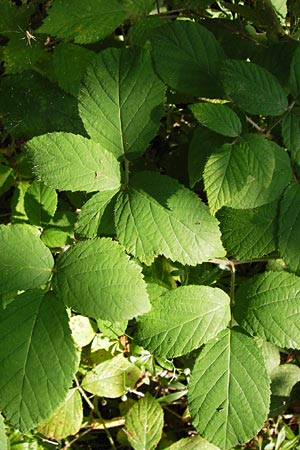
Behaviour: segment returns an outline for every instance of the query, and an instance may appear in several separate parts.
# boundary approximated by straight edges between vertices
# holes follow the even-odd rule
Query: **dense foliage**
[[[0,86],[1,151],[0,158],[0,339],[0,450],[50,449],[102,449],[167,450],[228,449],[246,444],[254,448],[279,449],[300,448],[298,427],[300,364],[300,89],[299,1],[120,0],[0,0],[0,33],[3,64]]]

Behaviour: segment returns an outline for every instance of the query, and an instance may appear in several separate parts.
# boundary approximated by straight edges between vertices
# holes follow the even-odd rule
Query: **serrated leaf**
[[[300,62],[300,47],[297,47],[295,51],[294,50],[293,58],[292,58],[290,70],[289,85],[291,89],[291,93],[297,98],[300,94],[300,68],[299,70]]]
[[[31,290],[19,296],[2,311],[0,319],[0,334],[2,338],[0,352],[0,407],[9,421],[17,428],[24,432],[31,429],[52,413],[65,398],[77,367],[77,357],[76,352],[68,324],[68,317],[64,307],[51,292],[45,294],[42,290]]]
[[[190,186],[193,188],[198,181],[202,180],[204,168],[208,158],[213,153],[224,144],[224,138],[218,134],[215,133],[204,127],[200,126],[194,130],[194,132],[191,140],[189,145],[188,162],[188,169]]]
[[[293,184],[287,188],[280,203],[279,222],[279,230],[278,235],[279,243],[279,251],[281,256],[290,269],[295,273],[300,274],[300,219],[300,188],[298,184]]]
[[[204,176],[204,180],[210,208],[213,214],[223,206],[229,206],[239,209],[243,209],[254,208],[269,203],[278,198],[291,179],[291,171],[289,158],[285,151],[275,143],[267,140],[258,135],[250,134],[244,137],[239,143],[233,144],[225,144],[219,151],[212,154],[209,158],[205,167]]]
[[[98,143],[85,138],[81,136],[68,133],[52,133],[45,135],[36,137],[27,143],[26,147],[34,166],[34,171],[39,178],[47,185],[55,189],[75,191],[79,190],[90,192],[101,190],[111,190],[118,189],[120,185],[120,166],[115,157]]]
[[[83,410],[81,396],[77,389],[70,389],[65,400],[46,421],[39,425],[37,429],[38,432],[45,436],[59,440],[70,435],[75,435],[81,427],[83,416]]]
[[[222,235],[222,242],[229,255],[239,260],[255,259],[268,254],[276,250],[277,244],[277,229],[278,201],[253,209],[245,209],[241,210],[230,208],[223,208],[217,213],[217,217],[220,222],[220,228]]]
[[[194,286],[183,286],[167,292],[156,301],[154,303],[150,312],[144,315],[139,319],[135,338],[138,344],[151,352],[160,356],[168,358],[183,355],[197,348],[214,337],[227,326],[230,319],[230,300],[227,294],[220,289],[206,286]]]
[[[96,239],[79,243],[72,247],[59,257],[53,282],[54,288],[62,301],[82,314],[97,319],[99,318],[113,322],[129,319],[146,312],[150,309],[150,304],[146,290],[146,286],[141,273],[141,267],[129,259],[119,244],[107,238],[96,238]]]
[[[49,249],[43,244],[38,235],[33,232],[30,227],[19,225],[9,226],[1,225],[0,228],[0,291],[4,293],[10,291],[32,289],[37,287],[47,282],[50,277],[54,263],[52,255]]]
[[[246,442],[255,436],[266,420],[269,406],[270,393],[269,380],[265,367],[263,357],[254,340],[238,328],[223,330],[216,338],[207,343],[197,359],[192,372],[189,387],[189,407],[194,425],[201,435],[209,441],[222,449],[229,449],[237,445]]]
[[[289,113],[285,114],[282,120],[282,135],[284,144],[290,152],[292,160],[296,162],[300,167],[300,108],[294,107]]]
[[[60,87],[65,91],[76,97],[78,96],[81,81],[87,66],[96,55],[94,52],[84,47],[70,43],[63,42],[55,46],[53,54],[53,61],[54,75]]]
[[[248,332],[283,348],[300,348],[300,339],[299,335],[300,325],[300,279],[293,274],[285,272],[266,272],[266,273],[258,275],[242,284],[236,294],[236,304],[234,310],[234,316],[238,323]]]
[[[31,224],[41,227],[48,223],[53,215],[55,214],[58,199],[57,194],[55,190],[45,185],[34,180],[30,187],[27,190],[24,197],[24,207],[28,218]]]
[[[197,435],[191,435],[190,437],[181,439],[177,442],[166,448],[166,450],[220,450],[215,446],[204,439],[201,436]]]
[[[240,120],[237,114],[231,109],[227,106],[222,104],[216,104],[207,102],[205,103],[199,103],[193,104],[190,108],[194,115],[197,120],[203,125],[207,127],[213,131],[222,135],[231,137],[235,137],[240,135],[242,131],[242,125]]]
[[[4,423],[4,419],[2,415],[0,413],[0,446],[1,450],[8,450],[8,438],[6,434],[5,424]]]
[[[89,136],[111,151],[118,158],[125,155],[130,158],[136,158],[144,152],[160,126],[160,119],[163,113],[163,108],[165,92],[165,87],[153,70],[149,51],[135,47],[119,49],[113,48],[104,50],[96,57],[88,68],[84,78],[79,97],[79,112]]]
[[[118,191],[117,189],[115,190],[105,191],[97,193],[85,203],[78,216],[78,219],[75,226],[75,232],[77,237],[81,239],[84,238],[94,238],[102,234],[106,234],[111,235],[115,234],[115,230],[113,208],[115,200],[115,196]]]
[[[14,137],[20,137],[31,138],[34,136],[49,132],[58,131],[62,131],[85,134],[85,131],[77,111],[77,103],[75,98],[65,93],[57,86],[35,72],[26,71],[19,75],[13,75],[1,78],[0,95],[1,99],[0,110],[1,119],[6,130]]]
[[[154,33],[152,40],[152,52],[155,67],[159,75],[165,83],[175,90],[196,96],[201,96],[218,98],[222,91],[218,76],[220,65],[224,58],[224,53],[213,34],[204,27],[195,22],[187,21],[175,21],[164,25]]]
[[[276,116],[284,113],[288,105],[287,97],[282,87],[276,78],[270,72],[254,63],[240,60],[226,60],[223,65],[221,72],[221,76],[226,94],[231,98],[233,102],[243,110],[251,114],[258,114],[270,116]]]
[[[98,396],[102,396],[110,398],[115,398],[120,397],[125,394],[128,388],[134,388],[135,385],[141,374],[140,370],[138,368],[122,355],[118,355],[113,358],[101,363],[86,374],[82,382],[82,387],[87,391]]]
[[[126,416],[125,425],[129,442],[134,450],[152,450],[156,448],[161,438],[164,420],[163,409],[155,399],[148,393],[146,395],[132,406]]]
[[[108,2],[105,0],[85,0],[85,6],[83,9],[81,0],[53,0],[51,9],[43,24],[38,30],[39,33],[50,34],[66,40],[73,39],[75,43],[87,44],[99,41],[109,35],[122,23],[126,16],[125,8],[116,0],[111,0]],[[66,16],[68,19],[66,22]]]
[[[141,172],[132,177],[129,188],[121,192],[118,197],[115,210],[115,222],[118,238],[125,247],[127,251],[149,266],[157,255],[162,254],[173,261],[178,261],[184,264],[195,265],[211,258],[224,256],[224,251],[221,244],[217,221],[209,214],[208,209],[194,193],[185,188],[172,178],[153,172]]]

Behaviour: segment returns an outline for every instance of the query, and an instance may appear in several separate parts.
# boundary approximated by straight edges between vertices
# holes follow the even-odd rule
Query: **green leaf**
[[[254,209],[245,209],[241,210],[223,207],[217,214],[217,217],[220,222],[220,228],[222,235],[222,242],[229,255],[239,260],[255,259],[268,254],[276,250],[277,244],[277,226],[278,202],[276,201]]]
[[[148,15],[148,16],[140,18],[134,22],[129,30],[127,35],[129,42],[133,45],[144,47],[145,45],[151,38],[156,32],[157,28],[161,26],[169,20],[162,17],[163,16],[153,15]]]
[[[271,399],[270,414],[272,414],[272,417],[276,415],[282,414],[283,411],[287,409],[287,406],[289,402],[289,399],[293,386],[300,381],[300,368],[293,364],[284,364],[277,367],[271,374],[271,388],[272,394]]]
[[[0,446],[1,450],[8,450],[8,438],[6,434],[5,424],[4,423],[4,419],[2,415],[0,413]]]
[[[224,58],[224,53],[213,34],[204,27],[195,22],[187,21],[175,21],[164,25],[154,33],[152,41],[152,52],[155,67],[159,75],[165,83],[175,90],[196,96],[201,96],[218,98],[222,91],[219,81],[219,67]]]
[[[22,28],[28,27],[28,23],[31,15],[33,14],[35,9],[33,5],[27,5],[17,6],[9,0],[0,0],[0,10],[1,8],[0,25],[1,35],[11,37],[12,33],[18,32],[22,32]]]
[[[270,396],[269,379],[266,371],[262,354],[255,341],[238,328],[223,330],[216,338],[207,343],[197,359],[193,368],[189,388],[189,407],[194,425],[200,434],[210,442],[223,449],[228,449],[248,441],[259,431],[267,417]]]
[[[37,431],[43,435],[53,439],[53,438],[59,440],[70,435],[75,435],[80,430],[83,418],[83,410],[81,396],[77,389],[70,389],[65,400],[54,412],[48,419],[38,426]]]
[[[162,254],[173,261],[178,261],[184,264],[195,265],[211,258],[224,256],[224,251],[221,244],[217,221],[209,214],[208,209],[194,193],[185,188],[172,178],[153,172],[140,172],[132,177],[129,188],[120,193],[116,203],[115,214],[115,222],[118,238],[125,247],[127,251],[149,266],[157,255]]]
[[[0,91],[1,102],[0,105],[0,116],[4,126],[8,132],[14,137],[21,137],[30,138],[34,136],[49,132],[58,131],[64,131],[85,134],[85,132],[77,111],[77,101],[71,96],[69,96],[55,85],[35,72],[26,71],[20,75],[14,75],[1,78]]]
[[[45,227],[42,232],[41,239],[44,243],[46,245],[51,248],[63,247],[65,245],[74,243],[74,224],[77,218],[77,214],[73,212],[69,211],[57,211],[54,216]]]
[[[123,321],[112,323],[109,321],[98,319],[97,322],[98,327],[102,334],[112,340],[117,340],[120,336],[124,335],[128,324],[128,321]]]
[[[46,294],[40,290],[32,290],[19,296],[1,313],[0,322],[0,334],[2,338],[0,352],[0,407],[9,421],[23,432],[31,429],[52,413],[65,398],[77,367],[77,357],[76,352],[68,324],[68,317],[64,307],[51,292]]]
[[[83,347],[87,345],[92,341],[95,336],[96,332],[95,328],[96,328],[88,317],[83,316],[79,315],[75,315],[70,318],[70,323],[69,323],[74,341],[79,347]]]
[[[168,358],[183,355],[197,348],[214,337],[229,324],[230,316],[230,300],[227,294],[220,289],[206,286],[194,286],[193,285],[180,287],[174,290],[168,291],[156,301],[154,303],[150,312],[142,316],[138,321],[138,325],[135,337],[137,343],[152,353]]]
[[[120,397],[125,394],[128,388],[134,388],[135,385],[141,374],[140,370],[138,368],[122,355],[118,355],[113,358],[99,364],[85,375],[81,386],[87,391],[95,395],[102,397],[115,398]]]
[[[164,421],[164,417],[163,410],[159,403],[148,393],[146,395],[132,406],[126,416],[125,425],[129,442],[134,450],[152,450],[156,448],[161,438]]]
[[[234,137],[239,136],[242,131],[242,125],[239,118],[237,114],[227,106],[220,104],[216,104],[207,102],[205,103],[197,103],[191,106],[190,108],[194,115],[197,120],[203,125],[216,132],[225,136]]]
[[[84,44],[92,43],[101,40],[112,33],[122,23],[126,16],[124,8],[117,0],[111,0],[108,2],[105,0],[85,0],[85,4],[83,9],[81,0],[53,0],[51,9],[43,24],[38,30],[38,32],[52,35],[67,40],[73,39],[75,43]]]
[[[87,69],[79,97],[79,112],[87,131],[91,138],[100,143],[118,158],[125,154],[130,158],[135,158],[144,152],[160,126],[160,119],[163,113],[163,107],[165,92],[165,87],[153,70],[149,51],[133,47],[120,49],[113,48],[105,50],[98,55]]]
[[[194,130],[194,132],[191,140],[189,145],[188,162],[188,169],[190,186],[193,188],[198,181],[202,180],[204,168],[208,158],[213,153],[224,144],[224,138],[217,134],[204,127],[200,126]]]
[[[87,66],[95,56],[94,52],[78,45],[62,42],[55,47],[53,54],[54,75],[60,87],[68,93],[76,97],[78,96],[81,81]]]
[[[300,348],[300,339],[299,335],[300,323],[300,279],[293,274],[285,272],[266,272],[266,273],[258,275],[248,280],[241,285],[236,294],[236,305],[234,309],[234,316],[238,323],[248,332],[283,348]]]
[[[78,220],[75,227],[76,236],[81,239],[86,238],[93,238],[103,234],[111,235],[115,234],[114,217],[112,207],[114,206],[115,196],[118,191],[117,189],[115,190],[105,191],[97,193],[85,203],[78,216]]]
[[[291,179],[291,171],[289,158],[285,151],[275,143],[267,140],[258,135],[250,134],[244,137],[239,143],[233,144],[225,144],[219,151],[212,154],[209,158],[204,171],[204,180],[210,208],[213,214],[223,206],[229,206],[239,209],[243,209],[254,208],[269,203],[278,198]]]
[[[10,35],[10,39],[3,49],[3,58],[5,66],[5,74],[16,74],[24,72],[26,70],[32,70],[32,67],[37,65],[39,61],[47,58],[46,48],[43,43],[42,39],[36,38],[31,40],[29,46],[28,43],[25,31],[18,29],[15,33]]]
[[[0,164],[0,195],[1,195],[9,189],[12,185],[14,181],[14,173],[13,169],[7,166]]]
[[[48,223],[52,217],[55,213],[57,205],[57,195],[54,189],[50,188],[45,185],[34,180],[34,181],[25,194],[24,201],[24,205],[27,216],[31,224],[41,227]]]
[[[297,98],[300,94],[300,67],[299,69],[300,61],[300,47],[298,46],[294,52],[291,64],[290,70],[289,85],[291,89],[291,93]]]
[[[219,450],[218,447],[214,446],[214,445],[209,443],[209,442],[198,435],[191,435],[190,437],[181,439],[177,442],[166,448],[166,450]]]
[[[243,110],[251,114],[258,114],[270,116],[276,116],[284,113],[288,105],[287,97],[282,87],[276,78],[269,72],[265,69],[253,63],[239,60],[226,60],[223,65],[221,72],[221,76],[226,94],[231,98],[233,102]]]
[[[47,185],[56,189],[75,191],[80,190],[88,192],[100,190],[113,190],[119,188],[120,184],[120,165],[114,156],[99,144],[81,136],[67,133],[53,133],[40,136],[34,138],[25,145],[27,149],[34,166],[34,170],[37,176]]]
[[[300,165],[300,108],[294,107],[289,113],[285,114],[282,120],[282,135],[284,144],[290,152],[292,160],[296,162],[299,167]]]
[[[300,274],[300,219],[300,186],[297,184],[293,184],[288,187],[284,194],[280,204],[279,221],[279,251],[281,256],[290,269],[295,273]]]
[[[10,291],[32,289],[37,287],[47,282],[50,277],[54,263],[52,255],[50,251],[42,242],[39,237],[30,227],[19,225],[9,226],[1,225],[0,228],[0,291],[4,293]]]
[[[84,315],[97,319],[99,318],[113,322],[129,319],[146,312],[151,308],[146,290],[146,286],[141,273],[141,268],[127,256],[120,245],[108,238],[98,238],[90,241],[80,242],[61,255],[58,260],[56,271],[53,282],[57,294],[66,304]]]

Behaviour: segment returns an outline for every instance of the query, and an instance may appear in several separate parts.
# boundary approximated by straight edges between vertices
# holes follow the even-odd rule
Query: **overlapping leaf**
[[[238,106],[243,110],[252,114],[259,114],[263,115],[276,116],[284,113],[288,105],[286,94],[277,79],[269,72],[265,69],[253,63],[240,60],[226,60],[223,65],[221,72],[224,88],[226,93],[233,101]]]
[[[197,96],[204,96],[217,98],[222,91],[218,76],[220,64],[224,57],[223,51],[213,34],[204,27],[195,22],[187,21],[174,21],[164,25],[154,33],[152,40],[152,51],[155,67],[162,80],[172,88],[179,91]]]
[[[230,300],[227,294],[223,291],[219,289],[206,286],[194,286],[184,286],[166,293],[158,300],[154,303],[150,312],[142,316],[138,322],[137,333],[134,338],[141,346],[155,354],[165,357],[173,357],[188,353],[214,337],[227,326],[230,319]]]
[[[185,188],[172,178],[153,172],[142,172],[132,177],[129,187],[120,193],[116,203],[115,214],[115,223],[118,237],[121,243],[125,246],[126,250],[150,266],[156,255],[162,254],[174,261],[178,261],[184,264],[196,265],[211,258],[225,256],[220,240],[220,235],[217,221],[209,214],[208,209],[195,194]]]
[[[234,316],[238,323],[247,331],[251,334],[260,337],[273,343],[281,347],[294,348],[300,348],[300,340],[299,336],[300,324],[300,278],[291,273],[283,272],[266,272],[246,281],[238,290],[236,294],[236,305],[234,309]]]
[[[26,192],[24,199],[24,207],[29,220],[31,224],[41,227],[48,223],[54,214],[56,210],[58,200],[56,190],[36,181],[34,181]]]
[[[115,157],[98,143],[94,142],[79,135],[75,135],[66,133],[52,133],[45,135],[36,137],[27,143],[27,149],[34,165],[34,170],[37,176],[47,185],[57,189],[75,191],[80,190],[90,192],[100,190],[112,190],[117,189],[120,185],[120,167],[118,162]]]
[[[214,445],[209,443],[209,442],[198,435],[191,435],[190,437],[181,439],[177,442],[166,448],[166,450],[218,450],[218,447],[214,446]]]
[[[64,399],[68,391],[77,366],[77,356],[68,323],[68,317],[64,307],[51,292],[47,294],[40,290],[32,290],[19,296],[1,313],[0,322],[1,345],[0,352],[0,407],[9,421],[17,428],[24,432],[31,429],[53,412]]]
[[[300,48],[298,47],[297,47],[294,53],[291,64],[289,82],[292,94],[297,98],[300,94],[300,67],[299,69],[300,63]]]
[[[165,87],[153,70],[149,51],[133,47],[120,49],[106,49],[97,56],[88,68],[83,81],[79,98],[79,109],[81,118],[90,137],[108,149],[118,158],[125,154],[130,158],[135,158],[145,151],[149,143],[158,130],[162,113],[165,93]]]
[[[129,319],[146,312],[150,309],[150,305],[140,266],[130,260],[119,244],[107,238],[96,239],[79,243],[61,255],[57,262],[56,272],[53,281],[54,289],[67,306],[71,307],[84,315],[97,319],[99,318],[113,322]]]
[[[189,407],[194,425],[202,436],[222,449],[229,449],[249,440],[256,434],[263,425],[268,413],[270,396],[269,379],[265,369],[263,357],[254,340],[239,329],[223,330],[216,338],[207,343],[197,359],[192,371],[189,389]]]
[[[285,115],[282,120],[282,135],[284,143],[287,148],[291,154],[291,158],[300,166],[300,109],[296,107]]]
[[[226,136],[233,137],[239,136],[241,134],[242,128],[241,122],[237,114],[227,106],[220,104],[216,104],[207,102],[205,103],[197,103],[191,106],[190,108],[196,118],[201,124],[218,133]]]
[[[1,449],[4,450],[8,450],[8,438],[6,434],[5,424],[4,423],[4,419],[2,415],[0,413],[0,441]]]
[[[0,292],[6,292],[20,290],[33,289],[48,281],[50,277],[54,263],[50,250],[43,244],[39,237],[30,227],[19,225],[15,225],[10,227],[2,225],[0,228]]]

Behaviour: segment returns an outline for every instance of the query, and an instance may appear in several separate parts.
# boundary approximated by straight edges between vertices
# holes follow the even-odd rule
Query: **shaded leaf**
[[[0,195],[1,195],[9,189],[12,185],[14,181],[14,173],[13,169],[7,166],[0,164]]]
[[[200,436],[198,435],[191,435],[190,437],[181,439],[177,442],[166,448],[166,450],[218,450],[218,447],[215,446],[207,441]]]
[[[300,47],[298,46],[294,52],[291,64],[290,71],[289,84],[291,89],[291,93],[297,98],[300,94],[300,67],[299,69],[300,63]]]
[[[74,224],[77,218],[77,214],[73,212],[69,211],[57,211],[54,216],[45,227],[42,232],[41,239],[44,243],[46,245],[51,248],[62,247],[68,244],[73,244],[74,240]]]
[[[55,190],[45,185],[34,180],[30,187],[27,190],[24,197],[24,207],[28,218],[31,224],[41,227],[48,223],[53,215],[54,215],[56,210],[58,198]]]
[[[225,136],[234,137],[239,136],[242,131],[242,125],[239,118],[237,114],[227,106],[222,104],[216,104],[207,102],[205,103],[196,103],[190,107],[196,119],[203,125],[216,132]]]
[[[300,167],[300,108],[294,107],[289,113],[285,114],[282,120],[282,133],[283,141],[288,150],[290,151],[292,160],[296,162]]]

